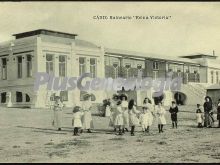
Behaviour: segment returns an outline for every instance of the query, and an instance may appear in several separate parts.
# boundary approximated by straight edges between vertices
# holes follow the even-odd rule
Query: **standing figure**
[[[82,127],[81,134],[83,131],[83,129],[86,129],[88,133],[91,133],[91,128],[93,128],[93,122],[91,112],[92,105],[91,100],[91,95],[89,94],[87,94],[83,96],[84,100],[83,102],[82,100],[82,106],[81,106],[84,113],[82,117]]]
[[[161,102],[160,101],[156,107],[157,120],[158,124],[159,133],[163,132],[163,127],[166,123],[166,121],[165,116],[166,112],[164,108],[165,107],[163,107]]]
[[[178,107],[175,102],[176,101],[172,101],[172,104],[169,110],[169,111],[171,114],[172,128],[174,128],[174,125],[177,129],[177,119]]]
[[[219,122],[218,121],[218,126],[220,129],[220,99],[218,100],[217,111],[217,119]]]
[[[110,118],[109,126],[114,128],[114,132],[118,131],[117,130],[115,124],[115,120],[117,113],[116,114],[117,108],[117,103],[119,99],[120,98],[116,95],[113,95],[113,96],[110,106],[111,111]]]
[[[110,117],[111,113],[111,106],[110,108],[111,103],[110,102],[106,105],[105,112],[105,117]]]
[[[117,102],[117,106],[115,114],[116,114],[115,120],[114,123],[115,128],[118,128],[119,130],[119,135],[122,135],[123,134],[122,129],[122,128],[124,124],[123,111],[121,106],[121,102],[120,100]]]
[[[200,107],[200,104],[197,104],[196,117],[198,125],[198,128],[202,128],[203,126],[202,125],[203,119],[203,115],[202,111]]]
[[[149,117],[149,121],[148,122],[149,126],[151,126],[153,122],[154,115],[155,111],[154,113],[154,108],[150,99],[149,98],[145,98],[143,102],[143,107],[147,107],[147,112]],[[149,127],[148,130],[149,132]]]
[[[139,123],[139,119],[137,118],[137,114],[141,113],[136,109],[136,104],[134,100],[132,98],[129,102],[128,106],[129,116],[129,124],[131,128],[131,136],[134,136],[135,126],[137,126]]]
[[[55,96],[54,101],[55,99],[55,102],[53,108],[54,112],[54,116],[53,123],[52,123],[54,127],[58,129],[58,131],[61,131],[62,123],[63,111],[62,113],[63,109],[63,104],[60,99],[60,96]]]
[[[124,133],[125,129],[128,133],[129,123],[129,119],[128,108],[128,104],[127,97],[124,95],[122,95],[121,98],[122,102],[121,105],[123,112],[124,124],[122,132]]]
[[[74,129],[73,134],[75,136],[79,136],[79,129],[82,128],[82,121],[81,119],[83,115],[83,112],[82,112],[80,107],[79,106],[75,106],[73,110],[73,114],[72,125]]]
[[[204,123],[204,127],[210,127],[208,128],[212,127],[212,119],[211,115],[212,111],[212,101],[210,97],[206,96],[205,98],[205,102],[203,106],[204,108],[204,118],[205,116]]]
[[[149,108],[145,106],[144,108],[143,106],[143,112],[140,114],[140,118],[139,118],[142,129],[143,132],[147,132],[148,133],[149,132],[149,128],[152,124],[151,120],[152,122],[151,117],[152,115],[149,109],[147,109]]]

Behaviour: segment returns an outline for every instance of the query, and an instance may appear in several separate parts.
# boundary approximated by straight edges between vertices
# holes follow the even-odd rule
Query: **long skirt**
[[[77,119],[79,118],[75,119],[72,119],[73,125],[73,127],[81,128],[82,127],[82,123],[81,119]]]
[[[110,117],[111,113],[110,108],[106,107],[105,112],[105,117]]]
[[[54,127],[57,128],[61,128],[62,126],[62,111],[54,111],[54,118],[53,123],[54,121]]]
[[[130,114],[129,117],[129,125],[131,126],[135,126],[139,125],[139,120],[135,114]]]
[[[149,113],[149,118],[147,123],[149,127],[150,126],[151,126],[153,122],[153,117],[152,113]]]
[[[111,127],[115,127],[115,119],[117,114],[115,112],[111,112],[109,126]]]
[[[87,129],[94,128],[93,124],[92,115],[91,117],[91,112],[89,111],[85,111],[83,116],[82,119],[82,129]]]
[[[204,121],[204,125],[205,127],[212,126],[212,122],[213,124],[212,119],[209,113],[210,112],[205,112],[204,117],[205,118]]]
[[[116,126],[123,126],[124,125],[124,121],[123,114],[118,114],[115,119],[114,124]]]
[[[127,128],[129,127],[129,117],[128,110],[127,110],[125,111],[124,111],[123,115],[124,123],[124,127]]]
[[[162,116],[158,116],[157,119],[157,123],[160,124],[164,124],[162,125],[166,124],[166,120],[164,115],[160,115]]]

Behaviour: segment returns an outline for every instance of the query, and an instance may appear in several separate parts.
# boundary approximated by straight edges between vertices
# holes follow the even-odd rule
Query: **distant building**
[[[35,79],[34,76],[36,72],[43,72],[52,73],[56,76],[63,77],[77,77],[86,72],[92,73],[93,77],[110,77],[114,78],[121,77],[125,78],[130,77],[151,77],[155,79],[163,77],[166,78],[168,73],[172,73],[172,78],[178,77],[182,77],[183,83],[183,88],[179,91],[173,92],[167,91],[160,98],[166,106],[173,100],[179,100],[181,104],[194,104],[201,96],[205,95],[205,86],[213,84],[219,83],[220,66],[217,56],[200,54],[177,57],[162,56],[151,54],[106,48],[99,46],[87,41],[76,39],[77,35],[49,30],[41,29],[33,31],[15,34],[15,40],[10,41],[0,44],[0,105],[11,107],[25,106],[32,107],[46,107],[50,104],[50,100],[55,91],[46,91],[46,86],[42,86],[38,92],[34,91],[33,88]],[[78,90],[72,91],[58,91],[66,106],[70,107],[80,103],[83,92]],[[130,97],[136,99],[139,105],[146,96],[153,98],[154,91],[152,90],[142,92],[130,91]],[[92,91],[96,99],[94,102],[101,103],[105,97],[110,97],[114,92],[96,91]]]
[[[214,104],[217,105],[218,101],[220,98],[220,84],[213,84],[215,85],[208,86],[207,89],[207,96],[210,96],[211,97]]]

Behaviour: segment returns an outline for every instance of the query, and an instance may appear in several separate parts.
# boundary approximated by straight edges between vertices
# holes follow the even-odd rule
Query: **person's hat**
[[[122,94],[119,96],[122,101],[123,97],[124,97],[126,101],[128,98],[126,94]]]
[[[120,99],[117,103],[117,105],[120,105],[121,104],[121,100]]]
[[[120,97],[116,94],[114,94],[112,98],[114,100],[118,100],[119,98]]]
[[[73,109],[73,113],[79,112],[80,110],[80,106],[75,106]]]
[[[83,99],[86,100],[90,97],[91,97],[91,94],[87,93],[83,95]]]

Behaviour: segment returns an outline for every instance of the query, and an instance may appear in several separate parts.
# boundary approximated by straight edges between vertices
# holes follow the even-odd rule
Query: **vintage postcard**
[[[20,2],[0,2],[0,133],[0,163],[34,163],[38,162],[67,163],[194,163],[220,163],[220,157],[220,56],[220,2],[82,2],[24,2]]]

